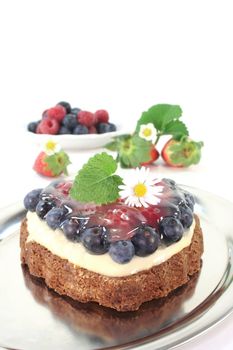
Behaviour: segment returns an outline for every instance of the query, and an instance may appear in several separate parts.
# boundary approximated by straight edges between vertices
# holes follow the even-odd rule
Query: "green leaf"
[[[105,145],[105,148],[111,151],[117,151],[118,147],[118,144],[116,140],[113,141]]]
[[[128,137],[122,140],[118,140],[118,157],[120,161],[120,165],[123,167],[130,168],[134,168],[140,166],[141,163],[146,162],[150,160],[150,152],[152,147],[153,147],[152,143],[143,139],[136,134],[132,136],[128,135]]]
[[[163,132],[167,124],[174,120],[176,120],[180,118],[182,114],[182,110],[180,106],[179,105],[161,104],[157,104],[159,105],[155,105],[148,109],[148,111],[142,113],[142,115],[137,124],[136,131],[138,132],[140,128],[141,125],[144,124],[153,123],[153,124],[157,130]]]
[[[64,151],[60,151],[50,156],[47,156],[44,161],[47,163],[48,169],[52,171],[52,173],[56,176],[61,174],[62,173],[68,175],[67,168],[68,165],[71,164],[70,160],[68,156]]]
[[[171,135],[175,138],[178,139],[185,135],[188,136],[189,134],[188,130],[186,126],[182,121],[178,120],[173,120],[166,125],[164,130],[163,131],[163,135]]]
[[[75,179],[72,187],[70,191],[71,197],[81,202],[93,202],[97,204],[105,204],[109,203],[114,202],[119,198],[119,190],[118,186],[122,184],[122,178],[119,176],[114,174],[117,169],[117,163],[112,156],[108,155],[108,154],[104,152],[100,154],[97,154],[93,157],[88,160],[88,161],[78,173]]]

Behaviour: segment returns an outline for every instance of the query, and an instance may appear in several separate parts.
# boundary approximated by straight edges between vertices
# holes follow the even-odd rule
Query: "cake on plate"
[[[27,194],[23,202],[28,212],[21,226],[20,239],[22,263],[27,265],[31,274],[44,279],[47,285],[61,295],[65,295],[84,303],[92,301],[119,311],[133,311],[138,309],[142,303],[166,296],[172,291],[188,282],[191,276],[200,270],[203,247],[203,238],[198,216],[194,212],[194,198],[192,194],[183,189],[170,179],[155,179],[153,174],[149,174],[149,169],[142,168],[134,170],[134,176],[123,182],[115,176],[109,186],[102,186],[102,203],[107,191],[111,191],[106,198],[111,198],[104,204],[97,203],[97,192],[90,186],[82,185],[80,171],[75,181],[67,180],[56,181],[44,189],[36,189]],[[119,188],[114,202],[112,198],[114,192],[114,180]],[[87,171],[86,184],[90,180]],[[92,202],[87,202],[86,198],[93,198]],[[96,187],[100,182],[95,179]],[[80,198],[86,201],[76,200]],[[87,196],[85,191],[90,192]]]

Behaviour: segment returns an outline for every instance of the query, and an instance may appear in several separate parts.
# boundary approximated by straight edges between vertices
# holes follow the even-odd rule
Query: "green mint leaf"
[[[141,125],[144,124],[153,123],[153,124],[158,131],[163,132],[167,124],[174,120],[176,120],[180,118],[182,114],[182,110],[180,106],[176,105],[164,104],[157,104],[148,109],[148,111],[142,113],[142,115],[137,124],[136,131],[138,132],[140,128]]]
[[[168,123],[165,127],[163,131],[163,135],[171,135],[176,139],[180,139],[181,137],[185,135],[188,136],[189,134],[188,130],[186,126],[182,121],[178,120],[172,120],[172,121]]]
[[[204,145],[203,142],[196,142],[192,140],[188,139],[184,137],[180,142],[175,143],[169,147],[170,159],[174,165],[180,165],[180,164],[186,167],[187,167],[193,164],[198,164],[201,158],[201,149]]]
[[[56,176],[61,174],[62,173],[63,173],[68,176],[67,167],[71,162],[67,154],[63,151],[61,151],[45,158],[45,163],[47,163],[48,169],[52,171],[52,173]]]
[[[97,204],[105,204],[109,203],[114,202],[119,198],[119,185],[123,184],[121,176],[114,175],[117,169],[117,163],[112,156],[104,152],[102,154],[97,154],[93,157],[88,160],[88,161],[78,173],[75,179],[72,187],[70,191],[71,197],[81,202],[93,202]]]

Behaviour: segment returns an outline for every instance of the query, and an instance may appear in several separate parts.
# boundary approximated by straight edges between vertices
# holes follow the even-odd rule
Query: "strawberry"
[[[201,156],[201,149],[203,145],[203,142],[196,142],[185,136],[179,140],[171,139],[167,142],[163,148],[161,155],[167,165],[174,167],[187,167],[193,164],[197,164],[200,160]]]
[[[61,175],[62,173],[67,174],[67,167],[70,163],[69,157],[68,156],[65,152],[61,150],[61,151],[49,156],[44,151],[40,152],[35,161],[33,168],[36,172],[44,176],[51,177],[55,177]]]
[[[150,153],[150,160],[146,162],[141,163],[142,166],[146,166],[151,164],[156,161],[159,157],[160,154],[159,153],[155,147],[154,148],[154,144],[151,148]]]
[[[44,160],[48,157],[46,153],[44,152],[40,152],[40,153],[36,159],[34,164],[33,169],[38,173],[45,176],[49,177],[53,177],[55,176],[52,172],[48,167],[48,165],[46,161]]]

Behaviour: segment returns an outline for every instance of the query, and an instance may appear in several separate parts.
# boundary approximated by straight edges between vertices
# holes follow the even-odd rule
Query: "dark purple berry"
[[[116,126],[114,124],[110,123],[101,123],[97,125],[97,130],[99,134],[110,132],[112,132],[116,131]]]
[[[88,128],[86,126],[82,125],[77,125],[74,130],[73,133],[74,134],[79,135],[84,134],[88,134]]]
[[[131,240],[135,248],[135,254],[139,256],[146,256],[153,253],[153,252],[157,250],[159,243],[159,237],[157,232],[152,227],[148,226],[143,226],[141,227],[140,227],[136,230],[134,235]]]
[[[58,132],[58,134],[62,135],[71,134],[72,134],[72,131],[66,127],[65,126],[61,126]]]
[[[60,102],[56,105],[60,105],[63,106],[66,110],[67,113],[70,113],[71,111],[71,106],[68,102],[62,101]]]
[[[170,242],[175,242],[179,241],[182,237],[184,232],[184,229],[180,221],[177,219],[173,217],[164,217],[159,224],[159,232],[165,241]]]
[[[192,194],[188,192],[184,192],[185,200],[187,205],[191,210],[192,211],[194,210],[195,200]]]
[[[181,215],[181,219],[180,219],[182,224],[184,228],[188,228],[192,225],[193,219],[193,213],[191,209],[186,205],[184,204],[179,207],[180,209]]]
[[[71,219],[67,219],[63,222],[62,227],[64,233],[68,240],[75,242],[79,242],[80,240],[80,234],[82,227],[80,224],[78,219],[76,218],[69,218]]]
[[[70,113],[74,114],[77,118],[78,113],[82,110],[79,108],[72,108]]]
[[[30,122],[27,127],[28,131],[33,132],[31,133],[36,133],[36,130],[38,125],[40,121],[36,121],[38,122]]]
[[[97,254],[102,254],[106,253],[109,249],[109,245],[108,232],[106,228],[102,226],[94,226],[96,227],[92,227],[85,229],[82,235],[82,241],[87,250],[88,250],[92,253]]]
[[[166,183],[171,189],[176,189],[176,182],[174,180],[167,178],[163,178],[162,181]]]
[[[78,124],[76,116],[73,114],[67,114],[64,118],[62,122],[63,126],[70,130],[71,131],[73,131]]]
[[[54,207],[56,206],[56,202],[50,199],[46,200],[40,200],[37,205],[36,208],[36,212],[38,216],[42,219],[44,219],[44,218],[49,211]]]
[[[36,207],[40,199],[40,195],[42,191],[42,189],[34,189],[27,194],[24,199],[24,205],[27,210],[34,212],[36,209]]]
[[[61,208],[54,207],[47,213],[46,217],[46,221],[49,227],[55,230],[56,229],[59,227],[64,220],[65,218],[66,212],[64,208],[65,207]]]
[[[112,259],[116,262],[121,264],[128,263],[133,257],[135,253],[135,248],[133,244],[130,240],[122,240],[120,241],[112,242],[109,250],[109,253]]]

